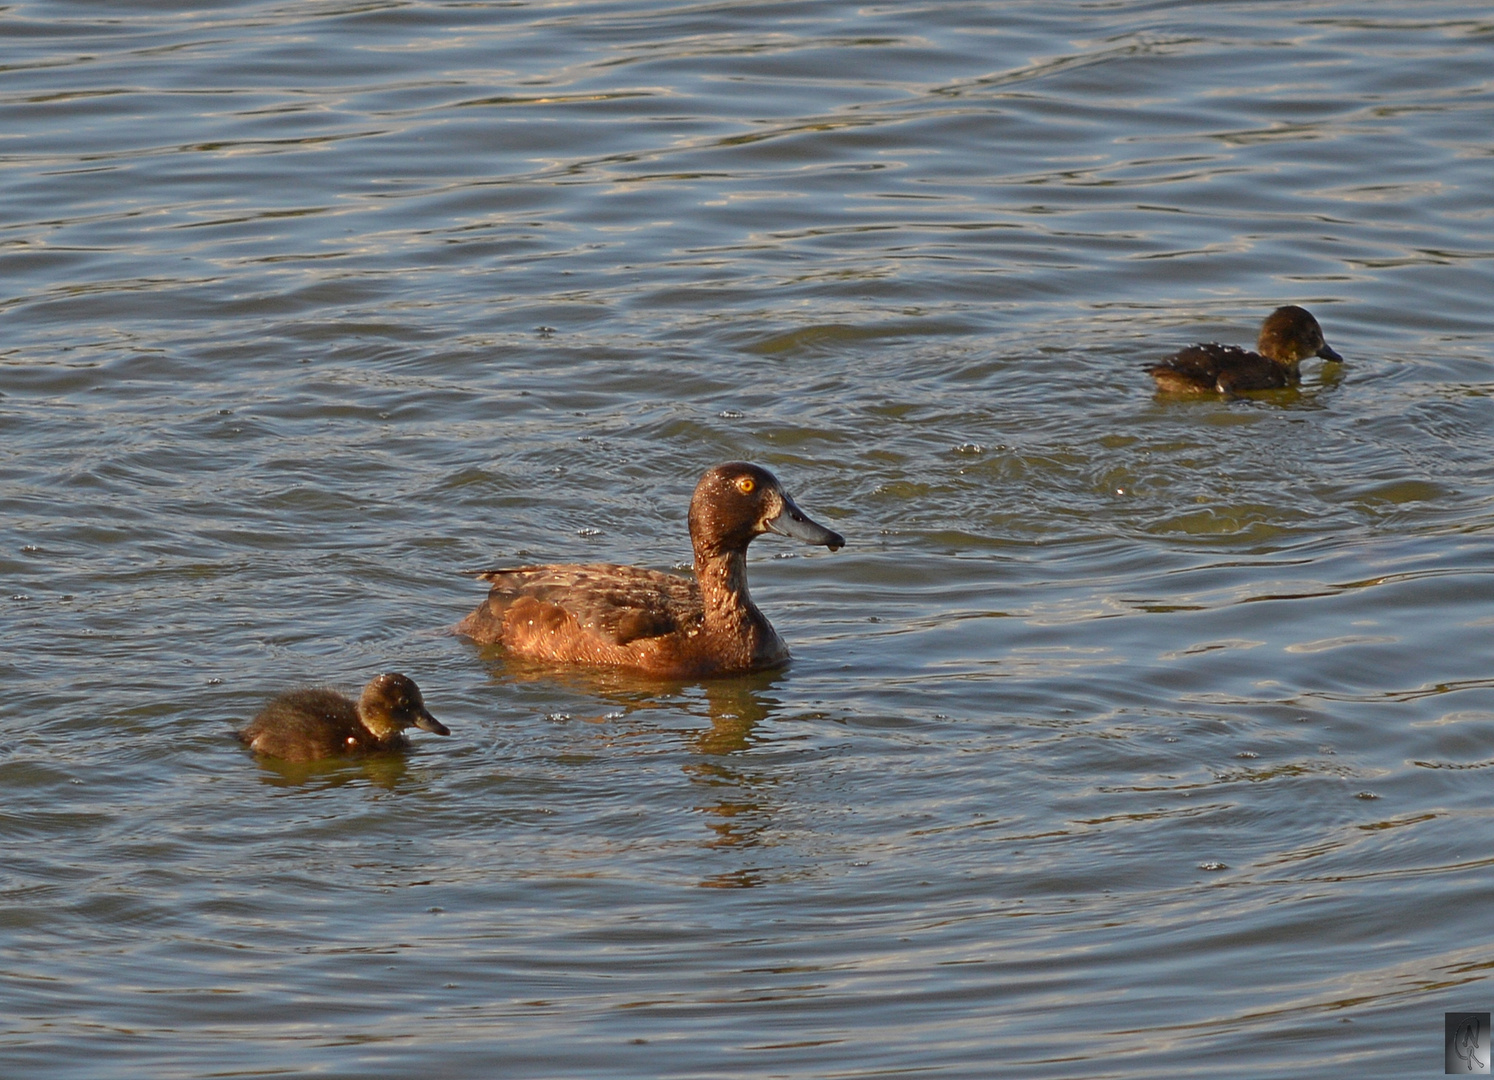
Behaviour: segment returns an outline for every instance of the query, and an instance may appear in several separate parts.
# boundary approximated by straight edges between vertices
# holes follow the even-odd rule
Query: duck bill
[[[778,514],[764,522],[765,527],[775,534],[796,539],[814,545],[823,545],[833,552],[844,546],[845,541],[842,535],[813,521],[785,494],[783,498],[783,507]]]
[[[422,709],[415,715],[414,725],[425,731],[444,736],[450,735],[449,729],[426,710]]]
[[[1317,351],[1316,356],[1328,360],[1336,362],[1343,362],[1342,356],[1329,346],[1325,344]]]

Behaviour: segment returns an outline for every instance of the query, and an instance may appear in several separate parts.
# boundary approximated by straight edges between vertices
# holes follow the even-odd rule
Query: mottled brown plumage
[[[695,489],[688,519],[694,554],[695,579],[636,567],[601,564],[560,564],[497,570],[478,575],[493,586],[487,599],[456,628],[479,644],[500,644],[516,655],[541,661],[632,668],[663,677],[687,678],[736,673],[779,666],[789,658],[787,647],[752,601],[747,588],[745,554],[753,538],[769,531],[838,550],[845,539],[805,517],[770,472],[752,464],[733,462],[708,470]]]
[[[1211,343],[1191,345],[1149,369],[1160,392],[1189,394],[1214,393],[1229,394],[1286,387],[1297,384],[1300,379],[1300,360],[1312,355],[1339,362],[1343,358],[1326,344],[1319,324],[1309,312],[1299,306],[1285,306],[1275,310],[1263,323],[1255,352],[1238,347]]]
[[[385,673],[371,680],[356,703],[338,692],[318,688],[294,690],[276,696],[237,736],[255,752],[290,761],[306,761],[361,753],[404,749],[409,744],[401,732],[412,725],[443,736],[451,732],[427,711],[417,684],[402,674]]]

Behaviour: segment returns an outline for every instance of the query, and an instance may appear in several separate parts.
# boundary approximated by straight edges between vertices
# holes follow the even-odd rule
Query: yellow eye
[[[755,479],[745,476],[736,479],[736,486],[741,493],[745,495],[753,493],[756,487]]]

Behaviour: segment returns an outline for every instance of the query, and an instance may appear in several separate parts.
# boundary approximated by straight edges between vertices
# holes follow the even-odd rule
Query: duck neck
[[[696,550],[694,568],[701,591],[707,622],[723,618],[736,621],[738,613],[758,614],[749,594],[746,576],[745,552],[740,550],[722,551]]]
[[[359,707],[358,713],[360,722],[379,742],[387,742],[399,736],[401,732],[400,727],[391,720],[382,710]]]
[[[696,550],[695,572],[702,596],[706,624],[708,628],[723,631],[737,637],[745,632],[754,642],[772,633],[771,627],[752,601],[747,584],[745,551],[740,549],[724,551]]]
[[[747,589],[745,546],[728,550],[696,548],[695,571],[702,598],[705,634],[716,641],[718,647],[735,657],[737,663],[753,668],[780,663],[787,659],[789,652],[767,619],[754,604]]]

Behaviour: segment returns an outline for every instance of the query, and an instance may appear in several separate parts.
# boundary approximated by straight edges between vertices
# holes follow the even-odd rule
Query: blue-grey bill
[[[780,513],[765,523],[769,530],[780,535],[797,539],[810,544],[825,546],[833,552],[844,546],[845,541],[842,535],[819,524],[808,517],[788,496],[783,496],[784,507]]]

